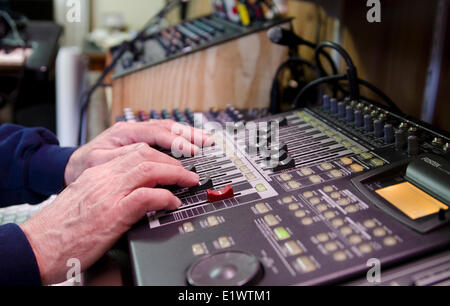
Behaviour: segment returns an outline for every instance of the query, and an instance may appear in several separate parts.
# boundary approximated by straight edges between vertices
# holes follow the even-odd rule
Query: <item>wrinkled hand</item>
[[[91,142],[75,151],[68,163],[65,170],[65,184],[69,185],[77,179],[86,169],[106,163],[117,157],[122,156],[134,151],[141,143],[145,143],[151,146],[158,146],[164,149],[174,149],[185,155],[187,154],[194,155],[199,151],[199,147],[212,145],[214,141],[210,135],[201,130],[195,129],[175,122],[171,120],[156,120],[158,121],[139,123],[118,123],[100,135]],[[155,149],[151,148],[148,154],[148,160],[171,165],[180,166],[180,162],[162,153]]]
[[[155,186],[176,185],[183,187],[190,187],[198,184],[199,178],[197,174],[190,172],[175,164],[149,162],[154,156],[154,152],[146,143],[134,147],[133,152],[129,152],[102,165],[88,169],[73,183],[66,188],[56,199],[53,203],[35,215],[21,226],[31,245],[36,256],[43,283],[48,284],[58,283],[65,280],[68,269],[66,265],[69,259],[75,258],[80,260],[82,270],[86,270],[114,245],[117,240],[149,211],[168,210],[177,209],[181,204],[180,200],[170,192],[164,189],[155,189]]]

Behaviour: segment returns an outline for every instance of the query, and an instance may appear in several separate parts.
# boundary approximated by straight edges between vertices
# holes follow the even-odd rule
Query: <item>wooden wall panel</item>
[[[182,109],[189,107],[195,111],[204,111],[212,107],[224,108],[229,103],[239,108],[256,107],[267,107],[269,103],[269,96],[271,85],[276,69],[287,57],[287,49],[270,43],[265,30],[201,51],[128,75],[113,81],[113,106],[111,116],[112,121],[121,114],[124,107],[130,107],[136,110],[157,110],[178,108]]]
[[[435,21],[436,1],[410,0],[384,0],[382,4],[382,23],[367,23],[366,16],[367,8],[364,1],[344,1],[342,21],[343,27],[343,45],[349,52],[358,68],[360,77],[373,83],[391,97],[405,113],[420,119],[428,66],[430,58],[432,42],[432,35]]]
[[[445,44],[442,61],[441,74],[440,84],[437,98],[436,102],[437,102],[435,114],[434,123],[442,129],[450,133],[450,7],[448,14],[449,18],[449,21],[447,21],[447,28],[445,38]]]

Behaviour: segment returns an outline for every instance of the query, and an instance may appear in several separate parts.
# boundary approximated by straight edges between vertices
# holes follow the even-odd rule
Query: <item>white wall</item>
[[[61,41],[62,45],[69,46],[82,46],[83,41],[89,31],[90,23],[90,13],[89,0],[80,0],[80,22],[69,22],[67,18],[67,14],[70,7],[67,0],[54,0],[54,13],[56,22],[64,26],[64,33]]]
[[[148,20],[160,10],[165,3],[165,0],[90,0],[92,3],[93,29],[97,28],[102,26],[104,14],[110,12],[122,12],[125,18],[125,22],[131,28],[129,29],[140,30]]]

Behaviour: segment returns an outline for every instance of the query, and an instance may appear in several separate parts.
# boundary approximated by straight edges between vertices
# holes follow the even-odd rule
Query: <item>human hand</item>
[[[141,143],[145,143],[151,146],[158,146],[164,149],[174,149],[184,155],[196,155],[199,151],[199,147],[208,146],[213,144],[213,138],[208,134],[201,130],[177,123],[171,120],[157,120],[152,122],[132,123],[121,122],[114,125],[89,143],[75,151],[69,160],[65,170],[65,184],[69,185],[77,179],[86,169],[106,163],[119,156],[122,156],[134,151]],[[180,166],[180,162],[175,159],[152,148],[148,152],[148,161],[167,164],[171,165]]]
[[[66,265],[69,259],[75,258],[80,261],[82,270],[86,270],[114,245],[117,240],[149,211],[168,210],[175,210],[181,205],[181,201],[167,190],[154,188],[158,186],[171,185],[178,185],[182,187],[190,187],[198,184],[199,178],[197,174],[188,171],[177,165],[149,162],[153,152],[149,146],[141,143],[135,150],[99,166],[88,169],[73,183],[68,186],[55,200],[52,204],[36,214],[21,226],[30,243],[37,260],[43,284],[54,284],[65,280],[67,271]]]

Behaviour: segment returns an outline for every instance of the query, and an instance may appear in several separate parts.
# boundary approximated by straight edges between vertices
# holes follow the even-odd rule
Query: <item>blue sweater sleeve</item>
[[[33,251],[25,235],[19,226],[12,224],[7,224],[9,225],[0,226],[0,286],[39,286],[42,284],[38,265]]]
[[[25,128],[9,124],[2,124],[0,127],[0,207],[15,204],[29,203],[33,204],[42,202],[51,195],[59,193],[64,187],[64,178],[65,168],[71,155],[74,153],[75,148],[61,148],[55,135],[45,129],[39,128]]]

